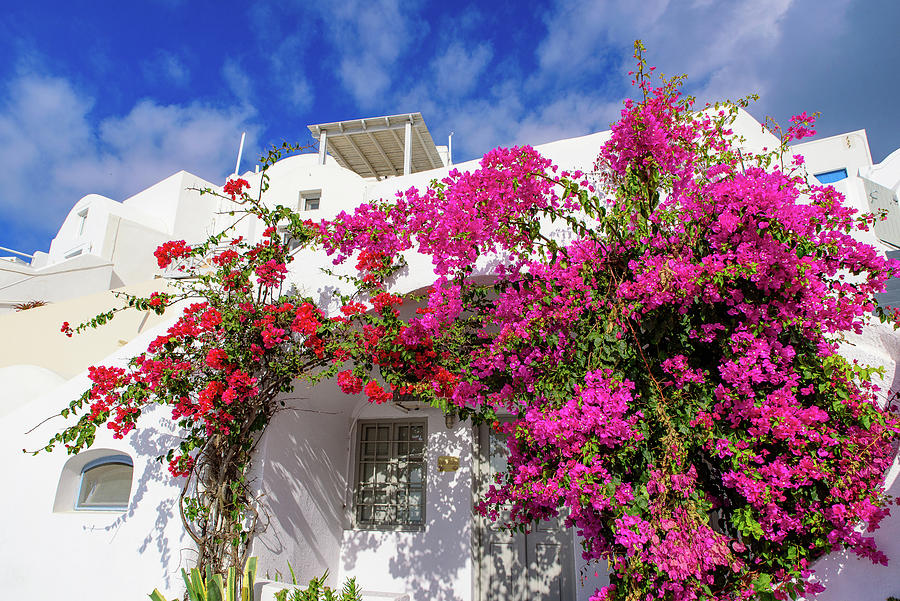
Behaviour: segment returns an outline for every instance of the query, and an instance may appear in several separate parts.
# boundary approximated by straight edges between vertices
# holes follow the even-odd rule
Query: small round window
[[[133,464],[131,458],[125,455],[103,457],[89,463],[82,469],[80,485],[75,505],[76,510],[122,511],[127,509],[130,497],[133,472]]]

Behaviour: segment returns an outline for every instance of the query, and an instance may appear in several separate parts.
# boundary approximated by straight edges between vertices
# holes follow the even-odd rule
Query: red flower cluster
[[[165,294],[166,293],[152,292],[149,298],[149,303],[151,307],[163,307],[167,305],[169,300],[169,295]]]
[[[255,270],[260,284],[267,287],[274,287],[280,285],[284,280],[287,274],[287,267],[283,264],[272,259],[262,264],[257,266]]]
[[[207,353],[205,362],[210,367],[217,369],[223,369],[226,367],[228,359],[228,355],[225,350],[218,348],[213,348]]]
[[[157,248],[154,254],[157,260],[159,268],[163,269],[169,266],[174,259],[185,257],[190,255],[192,251],[191,246],[187,245],[184,240],[168,241]]]
[[[349,317],[360,314],[365,313],[367,309],[366,305],[362,303],[358,302],[351,302],[346,305],[342,306],[340,310],[345,316]]]
[[[191,456],[186,454],[177,456],[170,461],[169,460],[168,469],[173,477],[185,477],[189,476],[194,464],[194,458]]]
[[[358,271],[375,271],[384,267],[385,258],[383,254],[366,249],[363,249],[358,256],[356,267]]]
[[[338,373],[337,382],[343,393],[350,395],[359,394],[363,389],[363,385],[361,380],[353,375],[352,370],[347,370]]]
[[[64,321],[60,329],[62,333],[66,334],[66,336],[71,337],[73,336],[73,331],[68,321]]]
[[[392,393],[384,390],[376,381],[372,380],[365,385],[364,391],[367,396],[369,401],[378,404],[382,404],[391,400],[393,397]]]
[[[231,197],[232,200],[236,200],[237,196],[242,195],[243,188],[250,188],[250,184],[245,180],[240,178],[227,181],[223,188],[223,192]]]
[[[226,249],[212,258],[211,260],[214,264],[222,266],[231,264],[238,260],[239,256],[237,252],[231,249]]]
[[[393,295],[386,292],[382,292],[372,298],[372,304],[376,310],[380,311],[387,307],[388,308],[392,307],[395,305],[402,305],[403,301],[402,297],[398,295]]]
[[[307,337],[313,337],[317,332],[320,325],[321,311],[309,303],[304,303],[297,308],[294,319],[291,325],[291,330]]]

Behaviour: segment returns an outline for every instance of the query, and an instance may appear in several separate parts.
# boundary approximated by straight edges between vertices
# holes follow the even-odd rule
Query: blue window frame
[[[843,168],[816,174],[815,177],[823,184],[828,184],[837,182],[847,178],[848,176],[847,168]]]
[[[127,509],[130,500],[133,472],[133,461],[128,455],[112,455],[97,459],[86,464],[82,470],[78,493],[75,500],[75,509],[85,511],[123,511]]]

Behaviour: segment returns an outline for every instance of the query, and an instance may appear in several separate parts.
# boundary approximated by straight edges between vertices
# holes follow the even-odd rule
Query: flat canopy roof
[[[349,120],[308,126],[309,131],[320,140],[320,160],[324,161],[325,152],[332,155],[340,165],[363,176],[380,178],[418,172],[443,167],[443,162],[421,114],[417,112],[404,114]],[[409,149],[405,146],[408,138]]]

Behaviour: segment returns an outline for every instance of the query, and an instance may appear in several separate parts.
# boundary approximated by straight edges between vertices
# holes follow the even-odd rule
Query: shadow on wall
[[[183,533],[178,540],[170,540],[168,527],[173,518],[180,525],[181,518],[178,514],[178,497],[183,483],[182,479],[174,480],[168,471],[166,465],[155,458],[170,448],[176,447],[181,438],[172,433],[149,427],[135,429],[130,435],[130,443],[135,450],[136,456],[147,458],[142,472],[136,482],[133,482],[128,510],[110,524],[103,527],[93,527],[85,526],[85,530],[113,532],[138,515],[142,521],[149,521],[145,518],[154,510],[156,514],[152,529],[147,534],[136,551],[143,556],[151,546],[155,546],[160,558],[160,564],[165,574],[162,586],[170,589],[178,587],[181,579],[179,566],[185,563],[184,553],[196,554],[192,547],[172,548],[173,543],[178,546],[188,537]],[[161,483],[171,493],[158,502],[155,508],[150,506],[153,502],[153,497],[148,498],[148,492],[153,488],[162,488],[158,485],[151,486],[151,483]],[[180,555],[176,565],[173,561],[173,555],[177,551]],[[162,411],[154,408],[156,412]]]
[[[857,601],[882,601],[890,596],[900,596],[900,573],[893,567],[900,559],[900,513],[894,508],[891,515],[885,518],[874,535],[877,546],[887,557],[891,567],[874,564],[868,559],[858,557],[855,553],[844,551],[833,553],[819,560],[814,564],[815,578],[826,586],[826,590],[815,598],[820,601],[843,601],[848,598]],[[882,346],[882,352],[896,362],[892,365],[887,365],[885,380],[892,378],[888,394],[878,393],[881,400],[885,397],[893,398],[900,390],[900,339],[889,326],[879,325],[877,329],[877,342]],[[900,498],[900,464],[895,454],[894,463],[886,477],[886,488],[889,495]],[[867,536],[873,535],[863,532]]]
[[[179,443],[180,439],[168,429],[168,419],[157,420],[154,425],[151,414],[162,415],[157,407],[146,409],[146,424],[132,432],[125,441],[110,445],[109,435],[102,435],[103,442],[67,459],[58,480],[53,508],[55,514],[70,514],[63,522],[81,529],[84,535],[72,540],[72,548],[68,550],[80,561],[86,559],[98,543],[112,546],[106,551],[116,557],[137,557],[147,569],[141,571],[154,574],[158,581],[153,584],[170,589],[181,585],[179,566],[185,563],[185,557],[180,554],[193,549],[176,549],[186,537],[177,512],[178,498],[183,482],[172,478],[165,465],[155,459]],[[133,466],[131,482],[126,509],[122,511],[98,511],[90,506],[76,510],[76,499],[80,493],[86,468],[94,461],[124,455],[129,457]],[[157,555],[159,559],[159,569],[151,567]]]
[[[335,585],[343,530],[343,501],[347,484],[345,478],[348,417],[337,408],[333,410],[287,408],[279,411],[266,433],[265,458],[261,464],[263,497],[259,527],[254,543],[254,554],[260,556],[262,574],[274,569],[285,575],[288,560],[301,583],[330,570],[330,585]]]
[[[462,466],[458,472],[437,472],[437,454],[448,446],[443,438],[451,435],[448,430],[429,435],[428,466],[426,524],[424,532],[390,532],[357,530],[345,539],[341,559],[345,572],[357,574],[359,582],[364,589],[379,590],[378,585],[366,582],[363,573],[368,569],[366,563],[373,554],[391,553],[391,558],[378,563],[387,566],[389,576],[396,582],[405,584],[406,590],[384,592],[408,592],[415,601],[452,601],[470,599],[473,573],[464,568],[471,566],[471,466]],[[468,428],[464,423],[456,428]],[[433,419],[428,428],[433,428]]]

